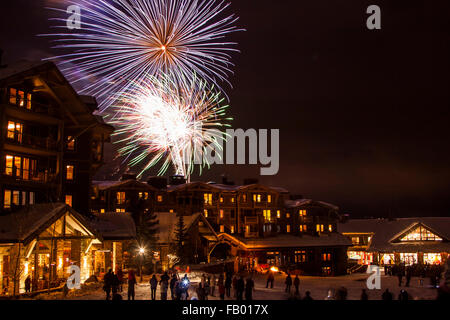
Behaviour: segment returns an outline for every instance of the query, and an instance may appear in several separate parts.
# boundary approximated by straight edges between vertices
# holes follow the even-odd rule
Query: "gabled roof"
[[[98,187],[100,191],[108,190],[112,190],[124,188],[134,188],[146,190],[151,191],[160,191],[146,183],[135,180],[124,180],[122,181],[93,181],[92,184],[93,187]]]
[[[328,208],[337,211],[339,210],[339,207],[329,203],[321,201],[316,201],[309,199],[300,199],[296,200],[286,200],[284,205],[288,208],[293,208],[302,207],[308,205],[316,205]]]
[[[96,230],[92,227],[84,217],[68,205],[61,203],[48,203],[46,204],[38,204],[27,207],[17,212],[9,214],[4,216],[0,216],[0,242],[5,243],[15,243],[19,242],[28,243],[35,238],[47,228],[51,226],[55,222],[65,214],[68,213],[72,216],[88,230],[92,234],[98,237]]]
[[[402,218],[394,220],[384,219],[357,219],[338,224],[338,231],[344,234],[368,233],[373,234],[368,250],[374,252],[408,252],[404,250],[411,250],[427,252],[436,252],[436,250],[441,250],[450,252],[450,217],[426,217],[422,218]],[[424,241],[410,242],[395,242],[397,238],[418,224],[420,224],[443,238],[443,241],[437,242]]]
[[[158,242],[162,244],[166,244],[171,243],[175,240],[175,232],[177,223],[179,219],[175,213],[163,212],[157,212],[156,215],[159,222],[158,229]],[[193,225],[199,221],[202,221],[205,225],[210,234],[213,234],[215,238],[217,236],[214,230],[202,213],[198,213],[193,215],[183,217],[187,233],[193,226]]]
[[[0,68],[0,80],[4,80],[17,75],[38,67],[44,66],[47,64],[51,65],[52,63],[51,62],[41,61],[35,61],[21,60],[12,64],[8,64],[5,68]]]

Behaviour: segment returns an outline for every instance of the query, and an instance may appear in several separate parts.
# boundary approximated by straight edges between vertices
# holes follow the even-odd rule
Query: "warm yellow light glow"
[[[139,247],[139,254],[143,255],[145,253],[145,249],[141,247],[140,249]]]
[[[24,265],[24,274],[25,276],[28,275],[29,269],[29,262],[25,262]]]
[[[166,46],[164,45],[162,45],[161,48],[162,51],[166,51]]]
[[[63,259],[61,258],[59,258],[58,267],[58,269],[61,269],[63,266]]]
[[[279,269],[276,267],[274,266],[269,269],[273,272],[279,272]]]

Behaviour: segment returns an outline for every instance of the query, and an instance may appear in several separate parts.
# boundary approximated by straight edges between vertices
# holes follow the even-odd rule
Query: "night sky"
[[[234,128],[254,128],[281,129],[280,174],[270,177],[259,177],[259,166],[217,166],[202,176],[202,180],[220,182],[223,172],[238,184],[245,178],[257,178],[263,183],[287,188],[291,193],[336,204],[352,216],[448,216],[450,212],[450,153],[449,149],[450,127],[449,103],[450,99],[450,4],[449,0],[435,1],[392,0],[388,1],[309,0],[305,1],[233,0],[231,10],[241,17],[238,25],[248,30],[231,37],[239,42],[240,54],[234,57],[235,75],[230,78],[234,89],[228,89]],[[44,9],[45,4],[61,5],[63,1],[17,0],[0,2],[0,46],[5,52],[3,62],[10,63],[22,58],[35,60],[59,53],[51,50],[49,40],[35,35],[48,32],[49,12]],[[382,30],[371,31],[366,28],[366,8],[372,4],[380,5],[382,12]],[[108,178],[103,169],[102,177]]]

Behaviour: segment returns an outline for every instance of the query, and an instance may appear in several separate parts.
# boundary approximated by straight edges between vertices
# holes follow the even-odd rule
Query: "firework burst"
[[[242,30],[234,26],[238,18],[233,15],[222,17],[229,4],[223,1],[210,0],[67,0],[71,4],[78,5],[81,9],[81,29],[63,33],[52,33],[44,36],[56,37],[54,48],[75,50],[49,59],[61,61],[58,65],[70,81],[81,86],[81,93],[94,95],[103,100],[101,107],[105,109],[113,102],[110,97],[119,92],[126,92],[131,83],[139,83],[148,75],[159,77],[163,74],[172,74],[178,82],[195,74],[203,79],[220,87],[220,82],[227,82],[227,76],[231,71],[230,51],[236,51],[234,42],[227,42],[223,39],[230,33]],[[55,28],[66,29],[66,10],[52,9],[63,13],[65,18],[51,19],[63,23]],[[93,80],[86,84],[86,78]]]
[[[232,118],[226,118],[227,105],[223,105],[224,100],[219,92],[207,85],[205,81],[194,78],[182,82],[174,81],[172,77],[165,76],[160,79],[150,75],[142,83],[136,84],[126,93],[117,99],[118,103],[111,108],[117,113],[109,122],[117,128],[115,135],[119,138],[117,142],[124,145],[118,150],[120,154],[128,159],[130,166],[136,166],[142,168],[139,176],[162,161],[158,175],[164,174],[172,164],[177,175],[185,176],[188,180],[197,163],[201,169],[209,165],[206,151],[221,148],[221,140],[225,140],[223,128],[230,126],[226,123]]]

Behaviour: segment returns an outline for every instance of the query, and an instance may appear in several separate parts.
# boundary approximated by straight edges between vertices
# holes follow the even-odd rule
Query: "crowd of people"
[[[149,278],[150,300],[169,300],[195,300],[207,300],[211,297],[217,297],[222,300],[229,299],[244,300],[253,300],[255,285],[252,272],[246,276],[228,271],[218,274],[203,274],[198,284],[191,286],[191,281],[186,273],[182,278],[175,270],[158,276],[154,274]],[[439,288],[439,297],[450,297],[450,262],[448,262],[444,274],[439,266],[420,267],[416,266],[406,266],[398,265],[386,270],[386,275],[394,276],[398,278],[399,287],[409,287],[413,275],[419,277],[419,286],[423,286],[423,279],[428,275],[430,279],[431,286]],[[103,290],[105,291],[107,300],[121,300],[123,288],[125,281],[124,272],[119,269],[115,274],[111,269],[105,274]],[[292,276],[288,273],[284,279],[285,293],[289,295],[290,299],[301,300],[299,275]],[[128,292],[128,300],[134,300],[137,281],[134,270],[129,270],[127,276]],[[324,300],[347,300],[347,290],[344,286],[336,290],[330,289]],[[266,288],[274,289],[275,277],[274,272],[269,270],[267,274]],[[412,298],[405,288],[402,288],[397,296],[397,300],[411,300]],[[381,299],[386,301],[395,300],[395,295],[386,288],[381,295]],[[360,300],[368,300],[369,296],[366,289],[362,289]],[[306,291],[302,300],[314,300],[310,292]],[[443,285],[439,286],[443,274],[444,280]],[[159,285],[160,297],[156,297]]]

